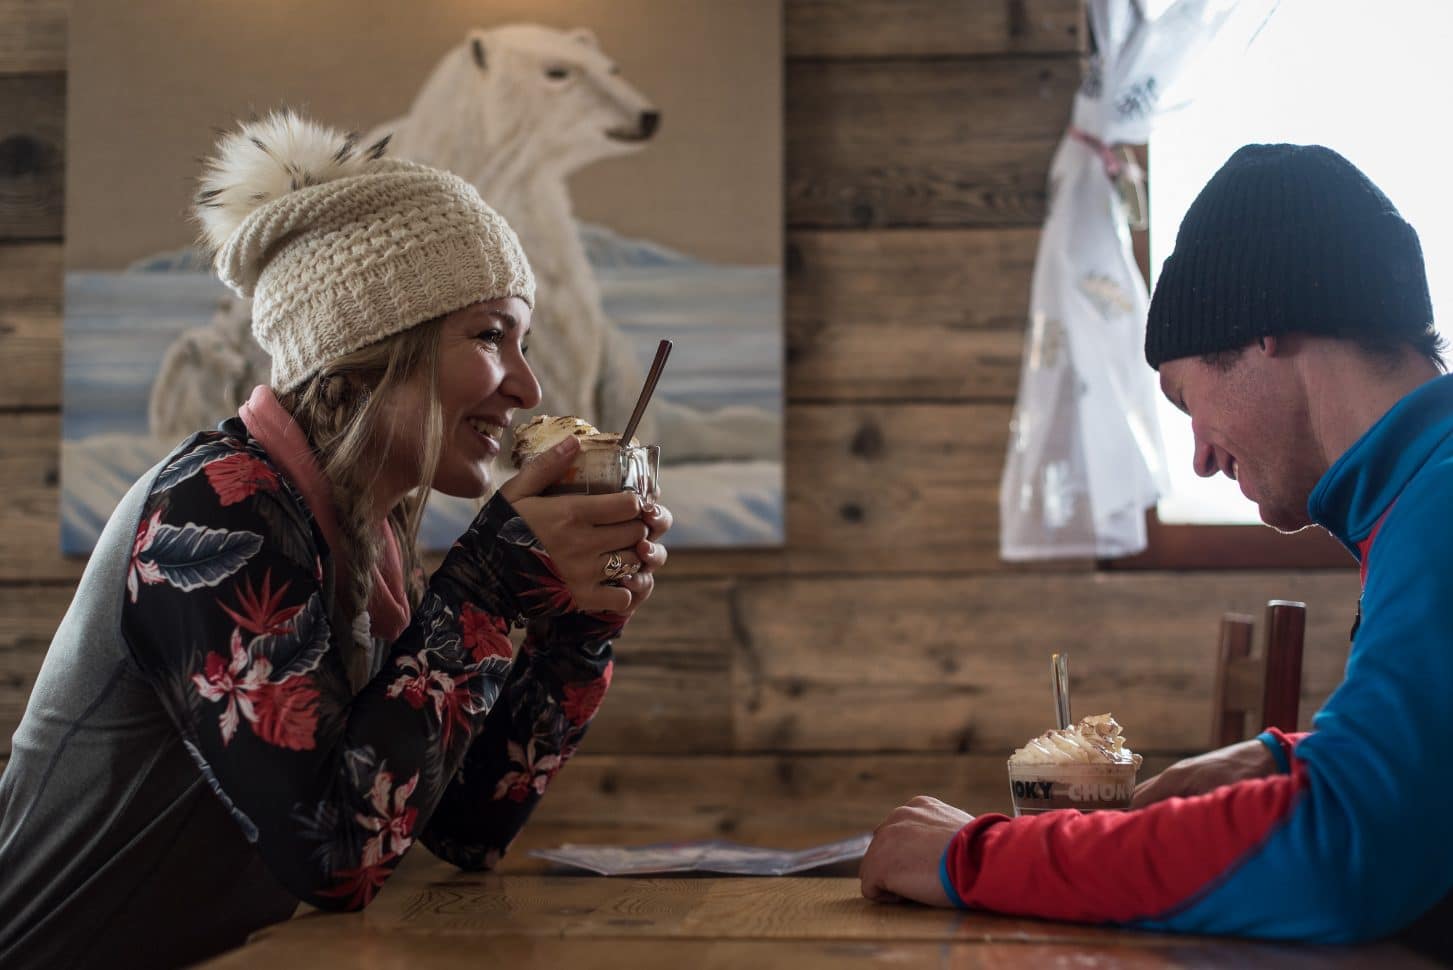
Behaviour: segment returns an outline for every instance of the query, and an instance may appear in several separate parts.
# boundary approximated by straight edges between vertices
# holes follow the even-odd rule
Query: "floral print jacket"
[[[375,659],[376,674],[355,696],[340,658],[330,645],[329,552],[306,504],[237,419],[192,439],[157,475],[132,549],[122,629],[133,657],[155,687],[204,775],[279,881],[301,900],[328,909],[360,908],[369,902],[416,838],[442,858],[469,869],[496,864],[555,774],[574,753],[611,680],[613,639],[624,622],[620,617],[579,613],[539,542],[505,499],[491,499],[432,576],[406,630]],[[517,658],[508,633],[517,623],[528,630]]]

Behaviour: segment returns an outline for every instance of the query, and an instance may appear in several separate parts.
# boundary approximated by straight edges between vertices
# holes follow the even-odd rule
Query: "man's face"
[[[1160,386],[1169,401],[1191,417],[1195,441],[1194,468],[1202,478],[1221,473],[1238,483],[1243,494],[1257,505],[1262,522],[1282,532],[1293,532],[1312,524],[1307,511],[1307,499],[1323,473],[1316,455],[1305,396],[1288,356],[1272,354],[1253,344],[1228,364],[1208,363],[1195,356],[1167,362],[1160,367]]]

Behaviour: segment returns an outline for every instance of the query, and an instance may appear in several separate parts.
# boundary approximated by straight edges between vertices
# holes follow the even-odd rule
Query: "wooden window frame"
[[[1336,569],[1355,568],[1356,561],[1334,536],[1317,526],[1292,534],[1280,533],[1264,525],[1162,524],[1153,508],[1147,514],[1147,549],[1136,556],[1098,560],[1099,568],[1107,570]],[[1148,287],[1150,280],[1148,230],[1132,231],[1135,258]],[[1151,173],[1148,145],[1131,146],[1148,182]]]
[[[1136,556],[1099,560],[1099,568],[1107,570],[1300,570],[1357,568],[1356,559],[1324,529],[1315,526],[1293,534],[1284,534],[1263,525],[1162,524],[1153,509],[1147,513],[1147,549]]]

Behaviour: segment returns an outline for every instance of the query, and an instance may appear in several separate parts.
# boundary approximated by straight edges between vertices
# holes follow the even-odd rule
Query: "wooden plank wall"
[[[1104,573],[1086,561],[1009,569],[997,559],[997,489],[1017,380],[1029,282],[1050,156],[1068,117],[1085,41],[1080,0],[786,0],[787,438],[788,542],[783,550],[677,553],[653,601],[620,645],[616,685],[579,762],[563,774],[540,820],[675,834],[862,828],[917,791],[937,792],[978,811],[1004,807],[1003,756],[1051,720],[1046,667],[1051,650],[1069,649],[1076,711],[1113,710],[1155,765],[1206,745],[1215,623],[1224,609],[1254,610],[1270,595],[1305,599],[1311,606],[1304,706],[1309,713],[1338,679],[1355,600],[1355,575],[1343,573]],[[0,759],[83,563],[57,555],[66,6],[63,0],[0,0],[0,490]]]

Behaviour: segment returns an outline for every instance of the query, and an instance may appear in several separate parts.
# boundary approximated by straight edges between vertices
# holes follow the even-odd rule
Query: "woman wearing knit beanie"
[[[275,362],[271,387],[259,387],[237,417],[191,437],[129,491],[107,526],[46,658],[0,788],[0,965],[183,964],[242,942],[253,929],[290,916],[300,901],[331,910],[366,906],[415,840],[466,869],[495,865],[554,776],[576,750],[612,678],[612,639],[651,593],[671,513],[634,495],[540,496],[569,466],[574,438],[528,465],[490,500],[427,582],[419,571],[414,537],[430,489],[476,498],[490,492],[489,467],[514,412],[538,404],[540,389],[524,357],[536,283],[514,233],[465,181],[284,113],[225,134],[207,165],[196,208],[222,280],[253,303],[254,334]],[[615,553],[640,567],[637,574],[607,584],[604,565]],[[509,631],[527,629],[517,655]]]

